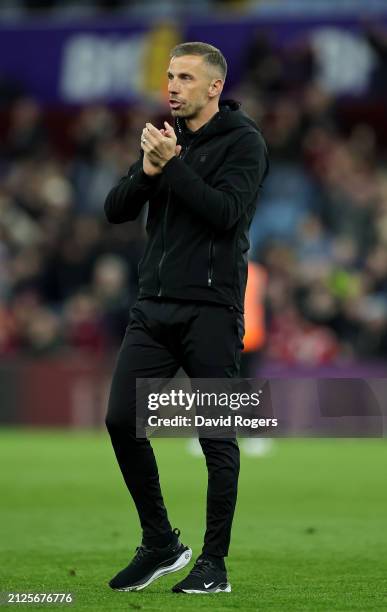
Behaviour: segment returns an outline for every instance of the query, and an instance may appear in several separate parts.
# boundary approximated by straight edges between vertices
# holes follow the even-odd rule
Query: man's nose
[[[168,85],[168,92],[174,94],[172,93],[177,93],[179,92],[179,88],[176,80],[174,78],[173,80],[169,80]]]

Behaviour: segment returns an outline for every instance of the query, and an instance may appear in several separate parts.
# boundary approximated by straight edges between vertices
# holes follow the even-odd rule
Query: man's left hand
[[[181,147],[176,145],[177,138],[172,125],[171,127],[166,121],[164,124],[166,129],[160,131],[150,123],[147,123],[142,133],[141,142],[141,147],[152,163],[162,168],[164,167],[167,162],[180,152]]]

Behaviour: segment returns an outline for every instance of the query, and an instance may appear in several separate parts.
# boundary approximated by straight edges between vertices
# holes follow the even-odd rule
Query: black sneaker
[[[180,570],[188,564],[192,556],[192,550],[181,543],[178,538],[180,532],[177,528],[172,531],[177,536],[172,543],[165,547],[161,548],[152,548],[142,545],[136,548],[136,553],[130,564],[116,575],[108,584],[112,589],[122,591],[137,591],[142,590],[158,578],[167,574]]]
[[[203,594],[212,593],[231,592],[231,586],[229,582],[228,584],[226,571],[219,569],[210,559],[199,557],[194,566],[186,578],[173,587],[172,591],[176,593]]]

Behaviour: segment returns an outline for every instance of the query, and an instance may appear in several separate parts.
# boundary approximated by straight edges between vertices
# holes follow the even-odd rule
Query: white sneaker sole
[[[118,589],[113,589],[119,591],[139,591],[147,587],[154,581],[159,578],[163,576],[177,571],[185,567],[190,561],[192,557],[192,550],[188,547],[172,565],[168,566],[162,567],[155,571],[153,575],[144,583],[139,585],[130,586]]]
[[[215,589],[203,590],[198,590],[182,589],[181,593],[182,592],[189,594],[205,594],[226,593],[230,593],[231,591],[231,586],[228,582],[226,588],[222,588],[216,587]]]

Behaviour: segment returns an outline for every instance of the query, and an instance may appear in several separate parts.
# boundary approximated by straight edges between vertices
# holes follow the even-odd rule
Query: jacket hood
[[[252,128],[257,131],[260,131],[253,119],[252,119],[241,110],[241,103],[237,101],[230,99],[221,100],[219,104],[219,114],[224,121],[225,124],[229,126],[229,128],[240,127],[246,126]]]

